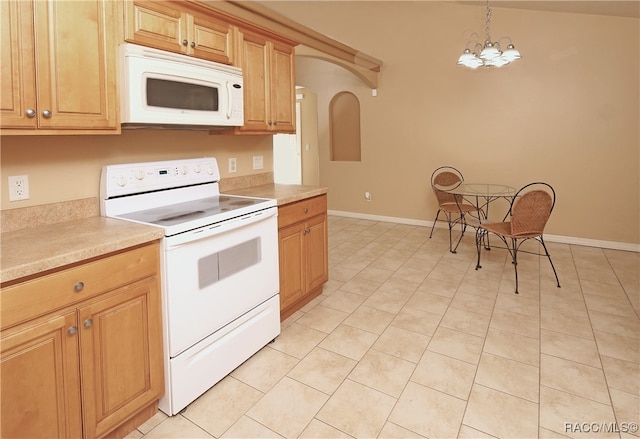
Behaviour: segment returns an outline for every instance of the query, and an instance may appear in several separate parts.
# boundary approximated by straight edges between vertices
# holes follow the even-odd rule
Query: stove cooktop
[[[101,215],[145,224],[163,227],[165,231],[165,236],[172,236],[277,206],[277,200],[220,194],[219,189],[220,174],[215,158],[201,158],[139,163],[108,165],[103,167],[100,185]]]
[[[182,231],[189,230],[199,227],[254,212],[269,207],[276,206],[273,200],[234,196],[223,194],[186,202],[179,203],[137,211],[120,214],[118,218],[164,227],[167,231],[167,235]]]

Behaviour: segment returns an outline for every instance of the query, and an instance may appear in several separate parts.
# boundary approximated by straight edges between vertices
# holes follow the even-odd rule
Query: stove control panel
[[[104,166],[102,170],[100,192],[102,200],[114,197],[176,188],[207,183],[217,183],[220,179],[219,169],[215,158],[196,158],[179,160],[110,165]]]

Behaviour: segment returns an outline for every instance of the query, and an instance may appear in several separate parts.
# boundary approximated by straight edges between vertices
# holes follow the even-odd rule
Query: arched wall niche
[[[357,162],[361,162],[361,144],[360,121],[360,103],[356,95],[347,91],[343,91],[336,94],[331,100],[329,106],[330,148],[330,160],[334,161]]]

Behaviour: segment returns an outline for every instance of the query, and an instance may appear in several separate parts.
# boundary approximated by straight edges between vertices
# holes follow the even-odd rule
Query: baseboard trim
[[[626,243],[622,242],[599,240],[567,236],[544,234],[545,242],[552,242],[592,247],[634,252],[640,253],[640,244]],[[328,210],[329,215],[376,221],[379,221],[418,226],[433,227],[433,221],[411,219],[407,218],[395,217],[342,211]],[[445,223],[439,222],[435,227],[442,228],[446,228]]]

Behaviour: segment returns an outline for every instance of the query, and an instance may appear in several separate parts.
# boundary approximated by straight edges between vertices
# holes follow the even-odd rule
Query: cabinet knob
[[[185,38],[182,42],[183,45],[186,46],[188,45],[188,40],[186,39]]]
[[[87,319],[83,322],[83,326],[86,328],[90,328],[92,326],[93,322],[94,321],[90,318],[88,319]]]
[[[47,118],[51,118],[52,114],[50,110],[44,110],[42,113],[42,115],[43,117],[49,119]]]
[[[70,326],[67,331],[68,335],[73,335],[77,333],[77,326]]]
[[[304,211],[305,214],[308,213],[308,208],[305,208]]]
[[[195,48],[196,45],[195,42],[191,42],[190,46],[192,47],[190,48]]]
[[[84,287],[84,283],[82,281],[78,281],[74,286],[74,291],[78,292],[82,291]]]
[[[268,123],[269,125],[273,125],[273,121],[271,120],[269,120]]]
[[[27,109],[26,112],[26,116],[29,118],[34,118],[36,115],[36,111],[33,109]]]

